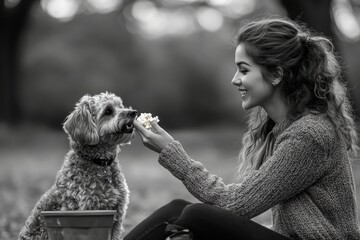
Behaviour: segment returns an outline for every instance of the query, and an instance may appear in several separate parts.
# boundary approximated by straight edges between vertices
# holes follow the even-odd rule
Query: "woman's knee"
[[[173,200],[164,206],[167,206],[168,208],[175,209],[183,209],[187,206],[191,204],[191,203],[185,200],[181,199],[175,199]]]
[[[222,221],[219,215],[219,212],[224,211],[216,207],[211,205],[200,203],[195,203],[185,207],[180,216],[174,223],[175,224],[181,226],[190,230],[194,235],[203,239],[209,239],[209,234],[216,236],[216,229],[220,227],[218,226]]]
[[[184,208],[183,215],[191,217],[202,216],[213,216],[213,217],[217,216],[220,212],[225,211],[220,208],[212,205],[201,203],[194,203]]]
[[[197,203],[185,207],[182,213],[178,219],[174,223],[188,229],[196,236],[203,239],[222,239],[226,234],[231,235],[234,230],[244,223],[244,219],[228,211],[215,206],[201,203]]]
[[[213,218],[216,218],[216,211],[217,211],[216,207],[207,204],[199,203],[195,203],[185,207],[177,222],[180,225],[186,226],[188,227],[192,225],[205,224]]]
[[[204,213],[208,212],[209,208],[209,205],[201,203],[195,203],[185,207],[183,213],[184,216],[188,216],[191,217],[199,215],[203,215]]]
[[[155,213],[159,215],[164,215],[165,218],[169,218],[168,220],[176,218],[177,219],[181,214],[184,208],[191,203],[181,199],[175,199],[165,205],[156,211]]]

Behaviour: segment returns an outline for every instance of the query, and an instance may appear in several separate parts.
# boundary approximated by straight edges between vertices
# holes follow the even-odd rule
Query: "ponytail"
[[[335,126],[338,136],[344,140],[350,152],[356,156],[359,149],[357,145],[358,137],[354,120],[355,117],[349,100],[346,91],[346,86],[341,76],[341,68],[338,60],[334,54],[334,48],[332,43],[326,38],[317,36],[311,37],[312,36],[303,37],[299,34],[303,42],[304,48],[307,49],[307,53],[304,58],[303,71],[299,74],[307,77],[308,81],[313,81],[313,91],[314,97],[313,103],[308,106],[309,108],[321,112],[325,112]]]

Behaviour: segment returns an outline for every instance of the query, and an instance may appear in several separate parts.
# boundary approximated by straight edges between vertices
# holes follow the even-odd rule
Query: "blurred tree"
[[[294,1],[292,0],[281,0],[281,2],[285,8],[290,18],[299,20],[307,24],[312,28],[316,30],[333,39],[334,39],[334,35],[331,24],[332,21],[330,12],[331,0],[315,0],[317,1],[309,0]]]
[[[310,27],[319,32],[330,38],[333,42],[336,49],[339,55],[344,56],[344,54],[340,46],[340,42],[335,31],[335,27],[333,24],[333,19],[331,13],[331,9],[333,0],[303,0],[299,1],[287,0],[280,0],[281,3],[287,11],[289,18],[296,20],[299,20],[305,23]],[[351,96],[352,94],[353,104],[358,116],[360,116],[360,98],[356,95],[358,95],[358,91],[353,91],[352,88],[358,85],[357,75],[354,79],[354,77],[348,76],[349,72],[343,72],[343,78],[348,80],[351,86],[350,91]]]
[[[247,15],[264,13],[274,1],[256,0],[237,1],[197,0],[110,0],[106,1],[86,0],[5,0],[14,4],[6,10],[20,9],[20,4],[32,2],[31,18],[22,20],[24,25],[27,20],[29,26],[21,40],[21,56],[15,55],[20,65],[18,81],[8,80],[9,87],[4,88],[7,98],[2,103],[9,107],[5,114],[16,120],[21,112],[24,121],[48,124],[57,128],[79,98],[86,93],[93,94],[104,91],[111,91],[123,97],[125,104],[146,112],[152,112],[173,127],[193,126],[222,120],[243,117],[234,110],[239,107],[233,96],[237,97],[230,84],[222,83],[231,79],[233,68],[233,44],[230,40],[238,28],[239,20]],[[21,35],[17,34],[18,38],[15,42],[19,45]],[[16,52],[8,50],[10,55]]]
[[[168,35],[153,39],[148,39],[142,35],[129,31],[129,6],[107,14],[78,14],[70,21],[59,21],[46,13],[42,5],[37,4],[34,8],[30,24],[23,42],[22,65],[20,88],[20,101],[24,118],[28,121],[49,124],[54,127],[58,127],[78,99],[86,93],[93,94],[103,91],[111,91],[121,96],[125,104],[132,106],[140,111],[151,112],[159,116],[170,127],[179,127],[199,125],[216,121],[234,113],[233,108],[224,105],[224,99],[229,98],[227,94],[223,94],[224,88],[231,84],[218,84],[219,76],[218,72],[225,65],[223,59],[228,59],[232,67],[232,45],[228,42],[224,42],[220,35],[204,31],[198,31],[188,35]],[[230,35],[226,28],[223,33]],[[232,76],[226,76],[226,81]],[[230,102],[232,107],[236,102]],[[184,116],[179,120],[178,115]]]
[[[15,124],[18,120],[20,116],[18,89],[18,69],[19,43],[33,3],[38,0],[27,0],[17,1],[3,0],[1,6],[1,27],[2,31],[1,38],[1,48],[3,49],[1,61],[1,71],[0,102],[0,120],[3,120],[11,124]]]

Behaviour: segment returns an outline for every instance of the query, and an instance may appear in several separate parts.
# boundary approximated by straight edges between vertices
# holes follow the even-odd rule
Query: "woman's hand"
[[[163,129],[154,121],[150,122],[153,129],[156,133],[152,132],[152,131],[147,129],[140,124],[140,123],[135,120],[134,121],[134,126],[137,130],[138,133],[141,137],[144,145],[150,149],[158,153],[159,153],[163,150],[165,146],[174,141],[174,140],[171,135],[170,135]]]

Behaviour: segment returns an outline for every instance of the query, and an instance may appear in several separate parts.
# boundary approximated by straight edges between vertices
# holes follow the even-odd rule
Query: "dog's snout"
[[[134,118],[134,116],[135,118],[137,114],[137,110],[130,110],[128,113],[129,116]]]

